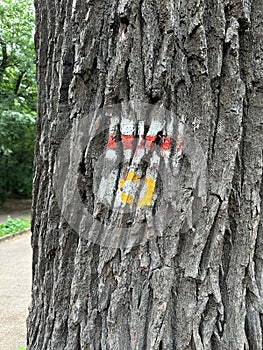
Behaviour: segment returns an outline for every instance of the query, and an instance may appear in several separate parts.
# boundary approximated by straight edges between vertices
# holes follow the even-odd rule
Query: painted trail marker
[[[121,166],[117,164],[117,169],[113,169],[110,173],[104,174],[104,170],[97,197],[97,204],[101,203],[108,207],[113,213],[112,220],[116,220],[120,216],[128,213],[133,214],[133,221],[142,220],[143,215],[142,210],[151,210],[157,197],[155,193],[157,179],[160,172],[160,167],[161,159],[164,159],[165,167],[169,166],[172,148],[174,145],[175,151],[173,166],[177,167],[183,151],[183,127],[179,124],[178,137],[176,141],[173,140],[173,118],[168,124],[163,120],[153,120],[148,128],[146,127],[145,122],[141,120],[136,123],[132,119],[122,118],[120,124],[120,128],[119,142],[117,142],[117,118],[111,120],[107,146],[105,157],[105,170],[109,169],[107,162],[115,163],[117,159],[117,152],[122,150],[123,156]],[[94,216],[97,216],[97,211],[100,205],[97,205]]]
[[[192,127],[187,127],[187,116],[176,117],[171,111],[166,111],[164,107],[133,102],[109,106],[95,112],[88,117],[74,119],[71,130],[66,136],[57,153],[54,171],[54,186],[58,203],[62,214],[74,231],[86,238],[101,245],[118,247],[138,244],[149,237],[149,231],[155,232],[157,225],[164,227],[169,224],[168,212],[173,214],[180,210],[180,198],[185,195],[185,190],[181,185],[184,180],[182,169],[183,163],[187,168],[188,183],[189,191],[189,206],[185,207],[185,215],[192,217],[196,220],[206,200],[206,157],[199,142],[192,132]],[[192,209],[193,196],[200,198],[203,204],[199,207]],[[79,173],[79,165],[83,163],[84,158],[88,160],[85,164],[85,174]],[[88,180],[86,189],[78,186]],[[192,210],[198,210],[197,214],[192,215]],[[80,176],[85,177],[80,180]]]

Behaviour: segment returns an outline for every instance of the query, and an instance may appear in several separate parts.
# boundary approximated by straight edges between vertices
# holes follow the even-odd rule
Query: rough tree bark
[[[54,0],[36,0],[36,40],[39,95],[36,144],[32,230],[33,264],[32,302],[28,319],[28,349],[95,349],[182,350],[191,349],[262,350],[263,317],[262,150],[263,64],[262,44],[263,28],[263,0]],[[182,194],[177,209],[172,206],[172,213],[166,212],[160,228],[146,241],[129,249],[102,246],[75,233],[61,213],[54,188],[55,159],[64,137],[69,133],[74,137],[75,123],[91,116],[100,108],[118,103],[123,105],[130,101],[138,101],[171,110],[189,126],[200,143],[205,156],[206,172],[206,192],[202,204],[196,200],[197,182],[193,183],[186,155],[182,157],[178,175],[181,179]],[[94,177],[93,169],[90,164],[98,155],[85,152],[78,170],[80,179],[79,190],[85,204],[93,210],[96,202],[96,194],[90,184]],[[197,219],[193,220],[195,204],[202,205]],[[99,153],[105,149],[105,141],[96,146]]]

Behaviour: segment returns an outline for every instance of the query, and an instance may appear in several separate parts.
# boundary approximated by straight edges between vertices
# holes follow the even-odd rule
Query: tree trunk
[[[263,77],[262,30],[263,0],[126,0],[66,1],[36,0],[36,46],[38,58],[37,67],[39,93],[32,229],[33,267],[32,303],[28,319],[28,349],[58,349],[183,350],[190,349],[261,350],[263,330],[262,137]]]

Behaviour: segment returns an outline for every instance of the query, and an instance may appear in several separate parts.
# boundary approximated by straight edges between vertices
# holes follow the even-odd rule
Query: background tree
[[[242,1],[230,0],[173,1],[163,0],[60,1],[38,0],[36,4],[37,36],[36,43],[38,59],[37,69],[39,93],[32,232],[33,262],[32,303],[28,320],[28,349],[181,349],[250,349],[261,350],[263,329],[262,230],[262,53],[261,47],[263,4],[261,0]],[[99,127],[101,121],[96,117],[99,108],[120,103],[122,108],[116,128],[109,113],[102,122],[108,124],[110,136],[108,147],[114,144],[115,136],[124,144],[122,125],[128,101],[137,101],[163,107],[174,112],[186,127],[191,128],[202,147],[205,159],[206,189],[204,199],[199,197],[198,181],[193,180],[199,166],[192,169],[187,153],[182,152],[177,175],[180,180],[180,199],[175,208],[173,180],[170,187],[171,197],[159,196],[155,202],[165,208],[164,215],[156,214],[152,223],[147,215],[143,220],[146,238],[143,243],[129,248],[101,246],[88,237],[96,222],[96,205],[99,195],[98,188],[107,169],[106,159],[98,170],[99,156],[106,147],[108,132],[103,132],[96,138],[89,128],[82,129],[78,127],[82,122]],[[83,205],[94,214],[94,219],[84,233],[80,228],[86,218],[80,217],[79,230],[73,229],[63,215],[59,206],[60,197],[56,196],[57,155],[64,139],[69,134],[71,145],[66,151],[67,159],[78,174],[78,189],[70,186],[71,177],[65,177],[65,184],[60,184],[65,198],[75,191],[79,192]],[[75,155],[81,151],[73,144],[80,134],[92,141],[83,152],[77,164]],[[112,214],[101,207],[99,237],[107,232],[107,218]],[[64,199],[63,206],[74,217],[76,210],[75,204]],[[156,183],[156,189],[160,195],[165,189]],[[113,236],[117,226],[113,221],[111,232]],[[163,115],[155,115],[155,121],[162,120]],[[171,130],[179,134],[179,125]],[[133,230],[132,224],[122,231]],[[153,119],[143,121],[151,126]],[[179,146],[173,144],[173,155]],[[163,138],[163,133],[153,136]],[[119,174],[125,161],[124,155]]]
[[[0,115],[0,201],[3,201],[8,193],[13,193],[27,196],[31,196],[32,186],[32,169],[34,142],[36,106],[35,58],[33,35],[34,25],[34,14],[32,0],[15,1],[9,0],[0,2],[0,15],[1,19],[0,26]]]

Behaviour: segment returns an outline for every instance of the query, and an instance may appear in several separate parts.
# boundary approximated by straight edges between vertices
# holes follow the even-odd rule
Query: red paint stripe
[[[146,142],[145,144],[145,148],[150,149],[152,149],[154,146],[154,141],[156,140],[157,136],[146,136],[145,138]]]
[[[116,139],[116,135],[109,135],[108,139],[107,148],[111,149],[115,149],[117,148]]]
[[[160,148],[164,151],[169,151],[171,148],[172,142],[172,138],[170,137],[165,137],[167,138],[163,138],[161,143]]]
[[[132,135],[123,135],[121,136],[123,147],[124,150],[128,149],[132,149],[133,147],[134,136]]]

